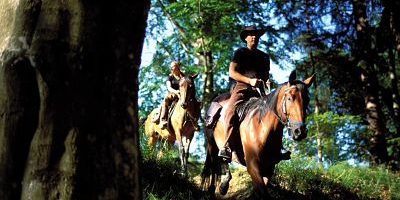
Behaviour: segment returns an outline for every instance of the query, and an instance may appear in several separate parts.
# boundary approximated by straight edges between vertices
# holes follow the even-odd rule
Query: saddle
[[[151,115],[152,122],[158,124],[160,121],[161,114],[160,110],[161,112],[161,107],[157,107],[154,111],[152,117]],[[172,112],[175,108],[175,106],[177,102],[178,101],[173,101],[169,107],[168,112],[168,120],[167,118],[168,124],[170,120],[169,120],[172,114]]]
[[[208,110],[207,110],[205,123],[206,127],[211,129],[215,128],[216,125],[221,113],[223,106],[221,103],[222,102],[229,99],[230,95],[230,93],[224,93],[217,97],[211,104]],[[252,101],[258,99],[257,97],[251,97],[250,99],[239,103],[235,111],[235,115],[239,118],[239,124],[244,118],[249,108],[247,105]]]
[[[206,114],[205,124],[206,128],[208,128],[213,129],[215,126],[220,116],[220,113],[223,107],[221,103],[221,102],[225,101],[229,99],[231,95],[230,92],[226,92],[219,95],[215,98],[213,100]]]
[[[230,92],[226,92],[221,94],[214,98],[208,110],[207,109],[205,124],[207,129],[208,128],[213,129],[217,123],[218,120],[220,116],[221,111],[223,107],[223,102],[228,100],[231,96]],[[256,100],[259,98],[253,96],[246,100],[239,103],[235,109],[235,113],[239,120],[239,123],[243,120],[246,115],[246,114],[250,108],[249,106],[251,102]],[[268,95],[270,91],[269,87],[268,90],[265,88],[261,88],[256,90],[258,91],[258,92],[261,96]]]

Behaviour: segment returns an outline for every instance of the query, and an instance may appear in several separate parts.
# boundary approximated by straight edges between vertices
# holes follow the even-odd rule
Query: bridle
[[[285,89],[284,94],[282,98],[282,104],[281,109],[280,116],[274,111],[273,113],[278,120],[282,123],[282,125],[288,129],[293,129],[297,127],[301,127],[302,126],[306,124],[304,123],[299,121],[291,120],[290,120],[289,116],[291,115],[287,113],[286,104],[287,99],[286,96],[291,89],[297,87],[296,84]],[[287,115],[286,116],[286,121],[283,120],[283,114]]]
[[[182,101],[187,102],[188,106],[188,108],[184,109],[186,110],[185,121],[190,121],[193,127],[194,127],[197,120],[196,116],[195,118],[192,113],[188,111],[189,106],[190,107],[189,105],[193,104],[197,101],[195,97],[195,94],[194,83],[191,83],[193,88],[191,92],[193,93],[188,94],[188,92],[186,92],[186,95],[184,100]],[[185,81],[187,81],[186,79]]]

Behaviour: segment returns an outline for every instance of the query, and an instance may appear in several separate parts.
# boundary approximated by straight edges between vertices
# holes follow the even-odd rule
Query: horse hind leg
[[[221,165],[220,166],[218,155],[217,157],[218,152],[218,148],[216,144],[212,135],[213,130],[205,127],[204,132],[205,130],[207,144],[206,151],[206,157],[201,175],[201,187],[203,190],[207,189],[207,192],[214,198],[215,194],[217,180],[220,175],[220,171]]]
[[[229,188],[229,183],[232,178],[232,176],[229,169],[229,163],[227,162],[222,162],[222,166],[223,175],[221,177],[221,182],[219,188],[220,193],[221,195],[225,195],[227,192]]]
[[[157,134],[154,128],[154,123],[151,122],[151,118],[149,116],[145,123],[145,135],[147,139],[147,143],[150,148],[155,149],[156,147],[156,134]]]

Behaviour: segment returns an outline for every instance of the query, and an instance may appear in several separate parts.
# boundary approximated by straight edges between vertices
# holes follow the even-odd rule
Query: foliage
[[[324,164],[329,165],[348,159],[362,162],[372,155],[370,151],[373,132],[365,130],[373,126],[368,125],[365,100],[365,87],[360,78],[364,68],[360,67],[355,53],[359,46],[354,42],[357,38],[353,13],[353,1],[323,0],[288,1],[274,0],[255,0],[251,1],[233,0],[226,1],[206,0],[199,1],[187,0],[179,1],[153,0],[147,33],[148,37],[156,40],[156,52],[149,66],[140,68],[140,91],[139,96],[145,100],[140,103],[140,115],[143,119],[150,110],[159,104],[165,89],[164,84],[170,60],[175,59],[182,61],[185,71],[207,75],[199,59],[201,52],[212,52],[213,67],[211,72],[214,77],[213,91],[218,92],[225,91],[227,84],[227,68],[233,49],[243,45],[237,36],[244,25],[256,25],[264,28],[268,31],[260,40],[259,48],[269,53],[272,61],[279,64],[282,68],[295,66],[299,74],[306,76],[317,72],[317,87],[310,88],[311,99],[309,112],[313,113],[317,102],[320,115],[308,117],[310,133],[306,142],[299,144],[299,151],[308,156],[315,156],[317,147],[315,126],[317,122],[321,129]],[[365,4],[372,50],[374,56],[366,60],[373,60],[371,74],[377,75],[377,95],[372,98],[377,99],[383,114],[382,119],[385,123],[380,128],[385,131],[385,145],[392,163],[399,169],[400,133],[399,113],[394,109],[396,93],[398,100],[399,82],[387,77],[396,77],[400,72],[398,58],[394,52],[394,34],[390,18],[396,13],[391,13],[397,4],[386,1],[365,0]],[[196,85],[199,90],[197,94],[200,100],[205,98],[203,94],[203,79],[198,79]],[[313,97],[319,97],[316,103]]]
[[[178,154],[169,152],[165,154],[162,158],[157,158],[157,153],[153,151],[145,150],[143,151],[142,170],[142,182],[144,195],[144,199],[154,200],[159,199],[174,199],[178,200],[180,199],[184,200],[191,199],[208,199],[207,194],[199,189],[190,177],[186,177],[179,174],[176,170],[180,168],[179,165],[179,160],[176,160]]]
[[[316,144],[317,134],[320,134],[322,140],[321,144],[323,153],[323,159],[326,164],[333,164],[336,162],[344,161],[352,159],[357,159],[356,153],[359,151],[359,145],[356,145],[354,138],[356,138],[360,135],[365,134],[367,128],[359,123],[361,120],[359,116],[343,115],[334,114],[333,112],[326,112],[318,115],[314,114],[314,113],[308,116],[307,121],[308,135],[304,142],[296,143],[296,149],[298,149],[300,153],[314,158],[317,154],[317,146]]]

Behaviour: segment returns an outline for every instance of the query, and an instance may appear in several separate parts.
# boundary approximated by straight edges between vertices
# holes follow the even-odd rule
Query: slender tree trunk
[[[398,80],[396,72],[396,67],[395,61],[396,63],[395,55],[392,48],[390,48],[389,51],[389,59],[390,67],[389,71],[391,86],[391,91],[392,103],[391,107],[393,120],[395,125],[397,134],[400,134],[400,101],[398,84]]]
[[[138,141],[137,93],[138,89],[137,78],[149,1],[143,0],[129,2],[118,0],[111,4],[106,1],[84,1],[74,0],[68,1],[32,0],[1,0],[0,6],[6,10],[6,15],[0,14],[0,22],[7,24],[14,21],[0,36],[0,46],[0,146],[0,199],[141,199],[139,168],[140,155]]]
[[[400,14],[398,11],[399,8],[400,10],[400,2],[398,1],[387,0],[383,0],[384,9],[386,10],[387,9],[389,13],[390,17],[389,18],[389,25],[390,31],[393,36],[394,43],[396,51],[399,53],[400,53]]]
[[[322,134],[320,131],[319,124],[317,120],[316,123],[316,132],[317,152],[318,162],[321,168],[322,168],[323,164],[323,154],[322,147],[323,149],[322,142]],[[318,95],[318,86],[317,81],[314,81],[313,86],[314,84],[314,113],[317,117],[319,114],[320,106]],[[308,13],[310,3],[309,0],[306,0],[306,8],[305,12],[306,20],[307,33],[311,36],[311,29],[310,24],[309,11]],[[314,74],[316,70],[314,58],[314,56],[311,48],[309,48],[308,51],[308,55],[310,59],[310,62],[312,70],[312,74]]]
[[[198,57],[200,61],[199,65],[203,66],[205,72],[203,76],[204,85],[203,86],[203,106],[202,104],[203,113],[205,113],[206,109],[208,109],[210,102],[211,102],[214,88],[213,83],[214,79],[213,74],[213,68],[212,57],[211,52],[207,52]]]
[[[364,89],[365,94],[364,95],[366,116],[369,129],[372,133],[369,140],[369,151],[371,155],[372,162],[376,164],[387,163],[388,159],[386,136],[386,131],[381,104],[379,101],[379,88],[375,70],[374,67],[374,58],[376,57],[372,48],[371,50],[371,37],[369,29],[369,26],[366,15],[366,4],[365,0],[352,0],[353,10],[353,16],[355,21],[356,37],[354,52],[357,61],[357,65],[361,68],[361,79]]]

